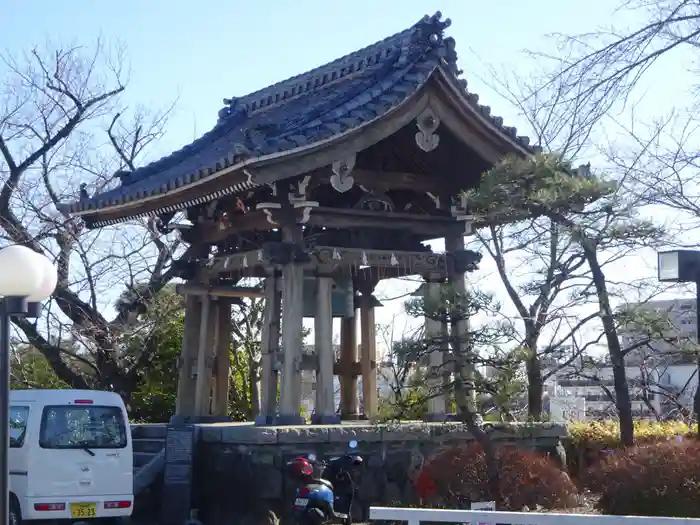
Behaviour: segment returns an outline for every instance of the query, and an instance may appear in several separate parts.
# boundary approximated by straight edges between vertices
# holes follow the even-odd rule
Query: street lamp
[[[12,317],[38,317],[40,303],[51,296],[57,284],[57,272],[50,260],[43,255],[21,245],[12,245],[0,250],[0,470],[0,524],[8,524],[9,512],[9,467],[8,463],[9,447],[10,385],[10,322]]]

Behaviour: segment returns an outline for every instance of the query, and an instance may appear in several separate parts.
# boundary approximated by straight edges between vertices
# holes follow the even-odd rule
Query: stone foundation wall
[[[403,423],[393,425],[347,424],[332,426],[274,427],[256,427],[248,424],[202,425],[199,430],[199,443],[196,462],[196,503],[207,523],[231,523],[244,512],[263,514],[268,507],[281,516],[288,512],[296,485],[285,473],[285,463],[290,459],[311,453],[322,459],[347,452],[349,440],[358,440],[357,451],[366,461],[357,474],[356,520],[366,520],[370,505],[398,505],[410,503],[413,499],[411,475],[441,446],[473,440],[463,425],[446,423]],[[565,465],[564,449],[560,440],[567,434],[565,426],[552,424],[496,426],[491,434],[495,441],[538,450],[553,456]]]

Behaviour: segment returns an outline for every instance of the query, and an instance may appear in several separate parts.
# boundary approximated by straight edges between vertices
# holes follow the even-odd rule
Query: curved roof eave
[[[322,140],[292,149],[251,158],[235,164],[189,184],[165,193],[146,197],[125,203],[93,209],[80,210],[70,214],[74,216],[85,216],[96,215],[107,216],[116,214],[129,217],[158,215],[179,209],[184,209],[194,204],[202,204],[220,197],[221,190],[213,191],[206,196],[198,197],[196,203],[187,198],[176,205],[158,207],[134,213],[127,211],[143,207],[149,203],[211,183],[224,176],[236,173],[245,174],[246,180],[237,184],[243,186],[242,191],[296,175],[268,180],[259,173],[260,168],[275,167],[281,163],[302,156],[309,156],[326,149],[326,156],[334,154],[329,148],[335,144],[339,149],[346,148],[348,140],[355,138],[356,151],[360,151],[389,136],[416,117],[427,104],[427,96],[422,95],[424,91],[420,88],[383,114],[356,127]],[[119,222],[119,219],[111,220],[96,220],[96,226]],[[318,167],[333,163],[319,157]],[[382,132],[366,133],[372,127],[383,128]],[[401,116],[395,117],[398,112]]]
[[[529,137],[517,135],[516,127],[504,126],[502,117],[491,115],[491,107],[478,104],[478,95],[470,92],[460,85],[460,81],[442,67],[437,67],[433,75],[432,80],[438,81],[439,85],[443,87],[458,107],[462,109],[470,121],[489,131],[492,138],[506,146],[512,153],[529,156],[537,153],[542,149],[538,146],[529,144]]]

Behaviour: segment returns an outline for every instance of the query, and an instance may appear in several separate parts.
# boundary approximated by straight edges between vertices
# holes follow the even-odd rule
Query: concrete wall
[[[321,459],[347,452],[349,440],[357,440],[359,444],[357,451],[364,457],[365,463],[358,473],[358,489],[355,520],[366,520],[370,504],[409,504],[413,499],[412,474],[420,468],[424,459],[442,446],[474,439],[461,424],[402,423],[393,425],[346,424],[334,426],[274,427],[255,427],[247,424],[203,425],[200,430],[196,480],[197,500],[204,523],[233,523],[234,517],[250,511],[260,517],[268,507],[282,515],[289,509],[295,486],[294,482],[286,476],[284,465],[290,459],[313,452]],[[567,434],[564,426],[553,424],[511,425],[500,427],[492,433],[493,439],[553,454],[564,460],[560,439]]]

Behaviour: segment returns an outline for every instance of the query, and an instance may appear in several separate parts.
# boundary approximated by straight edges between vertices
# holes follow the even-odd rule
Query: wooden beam
[[[362,375],[361,363],[357,361],[348,363],[343,362],[336,360],[333,365],[333,375],[340,376],[348,375],[353,377],[357,377]],[[305,353],[301,355],[300,369],[306,371],[317,371],[317,355]],[[276,362],[283,365],[284,359],[284,354],[281,352],[276,352]],[[372,362],[371,364],[372,368],[376,368],[376,363]]]
[[[246,287],[218,285],[208,285],[193,283],[188,283],[184,284],[176,284],[176,293],[183,295],[236,298],[264,298],[264,291],[258,287]]]
[[[427,238],[437,238],[444,237],[452,233],[464,234],[467,226],[464,221],[458,221],[452,217],[423,215],[395,212],[376,212],[364,210],[323,207],[312,208],[307,225],[320,226],[339,229],[374,228],[408,231]],[[224,240],[231,235],[251,231],[267,231],[279,227],[268,222],[263,212],[255,211],[244,215],[233,216],[231,224],[223,228],[213,223],[202,223],[187,231],[182,237],[188,242],[215,244]],[[297,208],[294,213],[297,220],[302,220],[303,210]]]
[[[215,244],[224,240],[231,235],[238,233],[258,231],[268,231],[272,229],[279,228],[279,225],[272,224],[268,221],[267,216],[262,210],[253,210],[244,214],[228,216],[230,222],[226,227],[214,222],[203,222],[198,224],[194,227],[182,233],[183,239],[189,243],[194,243]],[[288,210],[297,221],[302,219],[304,211],[300,209]]]
[[[351,175],[354,179],[356,185],[360,185],[372,189],[387,191],[388,190],[411,190],[418,193],[439,192],[442,187],[441,180],[437,178],[426,175],[406,172],[390,172],[378,170],[358,169],[353,169]],[[332,171],[329,169],[324,169],[319,179],[325,183],[329,182]]]
[[[446,266],[446,254],[422,251],[379,250],[325,246],[316,246],[309,252],[311,261],[303,265],[308,270],[319,269],[327,273],[331,273],[339,268],[358,268],[362,266],[381,268],[387,278],[405,275],[445,270]],[[214,257],[202,271],[203,275],[232,274],[249,277],[258,276],[254,272],[257,268],[262,277],[266,275],[264,269],[272,264],[262,249]],[[402,273],[403,270],[412,273]]]
[[[312,210],[307,224],[341,229],[370,228],[409,231],[414,234],[434,238],[444,237],[452,232],[465,233],[465,222],[458,221],[451,217],[441,217],[393,212],[377,212],[353,209],[343,209],[324,207],[317,207]]]

